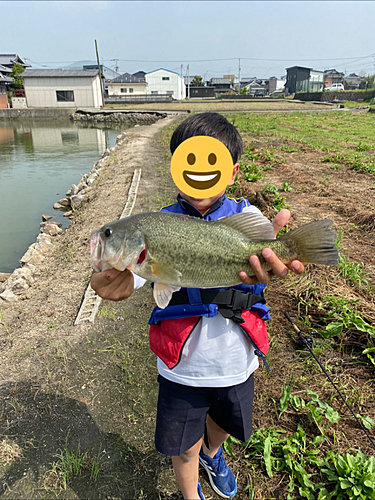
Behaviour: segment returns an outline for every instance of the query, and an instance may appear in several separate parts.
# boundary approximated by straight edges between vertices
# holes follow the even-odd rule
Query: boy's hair
[[[233,164],[237,163],[242,151],[243,146],[241,137],[237,129],[223,116],[217,113],[209,112],[198,114],[189,117],[180,124],[175,130],[171,138],[170,145],[170,149],[172,154],[182,142],[191,137],[196,136],[208,136],[213,137],[221,141],[228,148],[233,160]]]

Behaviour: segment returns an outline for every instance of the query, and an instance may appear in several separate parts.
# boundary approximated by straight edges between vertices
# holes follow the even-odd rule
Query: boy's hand
[[[268,283],[274,275],[281,277],[285,277],[290,269],[297,274],[302,274],[305,268],[301,262],[297,260],[292,261],[290,264],[286,265],[281,262],[273,251],[269,248],[264,248],[262,251],[262,255],[271,267],[271,270],[267,272],[263,268],[258,257],[254,255],[250,256],[249,261],[252,268],[256,276],[249,277],[246,272],[240,272],[239,276],[242,282],[246,284],[264,283]],[[276,237],[281,228],[286,225],[291,216],[290,211],[286,209],[282,209],[275,217],[273,221],[273,225]]]
[[[103,299],[118,301],[128,298],[134,291],[134,278],[131,272],[127,269],[121,271],[113,269],[101,272],[93,272],[90,283],[95,292]]]

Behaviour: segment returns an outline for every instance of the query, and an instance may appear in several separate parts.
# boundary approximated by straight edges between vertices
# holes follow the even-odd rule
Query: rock
[[[42,220],[45,221],[51,220],[53,217],[48,215],[42,214]]]
[[[76,208],[82,204],[82,203],[90,200],[92,196],[91,192],[89,190],[88,192],[82,193],[81,192],[76,195],[71,197],[71,204],[72,208]]]
[[[75,195],[78,193],[78,186],[74,184],[72,184],[70,191],[71,191],[70,194],[70,196]]]
[[[63,198],[61,199],[60,199],[57,203],[63,207],[70,207],[70,202],[69,198]]]
[[[54,209],[59,210],[66,208],[60,204],[61,203],[55,202],[53,206]]]
[[[19,295],[26,292],[29,288],[29,285],[26,280],[22,277],[19,278],[14,280],[13,281],[9,291],[13,292],[15,295]]]
[[[50,224],[47,223],[46,225],[41,228],[41,232],[52,236],[56,236],[62,232],[63,231],[58,225],[49,223]]]
[[[11,290],[6,289],[5,291],[0,294],[0,298],[7,302],[15,302],[19,299],[18,298]]]
[[[66,192],[66,196],[70,196],[71,194],[71,189],[68,189]]]
[[[92,173],[92,175],[91,173],[87,179],[87,185],[89,186],[97,179],[98,175],[96,173]]]
[[[71,210],[72,211],[68,211],[63,214],[64,217],[73,217],[73,211]]]
[[[45,222],[41,222],[40,225],[41,227],[45,227],[47,225],[56,225],[60,227],[62,226],[62,224],[58,222],[52,221],[47,221]]]
[[[11,273],[0,273],[0,282],[2,282],[2,283],[6,281],[11,275]]]

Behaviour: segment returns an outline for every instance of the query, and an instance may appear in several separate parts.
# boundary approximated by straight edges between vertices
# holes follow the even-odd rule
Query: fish
[[[157,306],[163,309],[167,306],[174,291],[182,287],[205,288],[228,287],[240,284],[239,272],[244,271],[251,277],[255,274],[249,262],[250,255],[257,255],[266,271],[271,269],[261,252],[266,247],[270,247],[284,264],[288,264],[297,259],[303,263],[330,265],[338,265],[338,252],[335,246],[337,234],[332,228],[333,221],[329,219],[313,221],[285,233],[275,239],[272,223],[262,214],[250,212],[242,212],[213,221],[208,221],[187,215],[164,212],[143,212],[106,224],[91,234],[91,259],[93,269],[98,272],[114,268],[121,271],[129,269],[139,276],[154,283],[153,293]]]

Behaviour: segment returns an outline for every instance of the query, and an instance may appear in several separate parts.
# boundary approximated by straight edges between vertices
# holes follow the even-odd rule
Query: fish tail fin
[[[288,240],[292,239],[297,249],[298,255],[297,259],[304,263],[320,264],[327,265],[338,265],[338,251],[336,247],[335,248],[337,233],[329,227],[334,223],[329,219],[311,222],[284,234],[279,238],[282,240]]]

